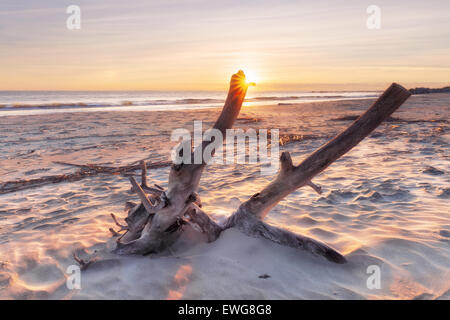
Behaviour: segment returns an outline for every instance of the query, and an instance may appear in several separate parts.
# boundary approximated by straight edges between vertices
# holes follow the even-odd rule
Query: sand
[[[108,229],[114,226],[109,213],[125,218],[124,202],[137,200],[137,196],[131,193],[128,179],[122,176],[100,175],[69,183],[62,183],[0,195],[0,299],[355,299],[450,299],[450,213],[448,208],[450,172],[449,141],[450,95],[432,94],[413,97],[393,115],[400,120],[384,123],[367,139],[315,179],[324,191],[320,196],[308,188],[303,188],[288,196],[267,217],[268,222],[323,241],[346,255],[348,264],[338,265],[300,250],[280,246],[267,240],[250,238],[233,229],[227,230],[214,243],[206,243],[204,238],[189,227],[171,251],[149,256],[119,256],[108,253],[114,242]],[[73,172],[74,168],[53,163],[58,160],[82,164],[89,163],[119,166],[143,159],[155,161],[167,160],[173,145],[169,140],[172,129],[184,127],[192,130],[193,120],[204,120],[204,128],[212,124],[220,110],[212,108],[203,110],[124,112],[92,112],[0,117],[0,182]],[[237,121],[236,128],[279,128],[281,134],[304,135],[304,139],[281,147],[281,151],[289,150],[296,164],[351,122],[339,118],[362,113],[374,100],[356,100],[273,106],[244,107],[239,117],[255,119]],[[199,192],[206,212],[221,222],[245,200],[264,186],[271,178],[260,174],[258,165],[210,165],[203,176]],[[82,257],[97,256],[97,261],[81,272],[81,289],[69,290],[66,285],[67,268],[75,263],[72,255],[75,251]],[[380,269],[380,289],[369,289],[367,268],[373,264]],[[149,171],[149,181],[166,187],[168,167]]]

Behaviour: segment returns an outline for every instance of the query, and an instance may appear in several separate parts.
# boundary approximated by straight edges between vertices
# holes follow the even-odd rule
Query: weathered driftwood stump
[[[308,157],[298,166],[293,165],[289,152],[283,152],[280,158],[281,163],[280,170],[276,178],[260,192],[241,204],[237,211],[230,216],[224,224],[220,225],[214,221],[202,210],[199,197],[196,193],[201,175],[206,164],[180,164],[172,165],[168,180],[168,187],[165,191],[160,186],[151,187],[147,186],[145,162],[142,166],[142,182],[140,186],[133,177],[130,178],[132,187],[141,200],[140,204],[126,203],[129,210],[125,225],[120,224],[113,214],[113,219],[120,228],[118,232],[111,230],[115,236],[119,236],[115,253],[120,254],[144,254],[160,252],[174,243],[183,231],[183,226],[187,224],[197,230],[206,234],[209,241],[215,241],[222,231],[228,228],[236,228],[249,236],[265,238],[286,246],[303,249],[337,263],[343,263],[347,260],[334,249],[316,240],[266,224],[263,220],[270,210],[285,197],[297,189],[306,185],[320,193],[320,188],[311,182],[312,178],[324,170],[332,163],[354,147],[366,137],[408,99],[410,93],[400,85],[394,83],[385,91],[371,107],[345,130]],[[222,111],[213,128],[220,130],[225,138],[225,131],[232,127],[239,113],[249,85],[245,80],[244,72],[240,71],[232,76],[228,95]],[[212,142],[204,141],[191,153],[191,160],[198,147],[202,150]]]

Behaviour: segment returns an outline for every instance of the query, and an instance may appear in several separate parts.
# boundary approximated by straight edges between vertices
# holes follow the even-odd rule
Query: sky
[[[181,1],[167,0],[87,0],[42,0],[38,1],[2,0],[0,4],[0,90],[225,90],[232,73],[242,69],[254,75],[259,90],[379,90],[396,81],[407,87],[425,86],[440,87],[450,84],[450,0],[399,0],[395,1],[363,0],[305,1],[275,0],[185,0]],[[69,5],[78,5],[81,10],[81,29],[67,29],[66,22],[70,15],[65,12]],[[381,11],[381,29],[368,29],[366,20],[372,15],[365,12],[370,5],[377,5]]]

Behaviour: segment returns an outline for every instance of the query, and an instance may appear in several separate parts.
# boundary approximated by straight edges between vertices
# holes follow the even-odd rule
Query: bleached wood
[[[147,168],[146,164],[144,160],[142,160],[140,161],[141,169],[141,185],[144,189],[144,187],[148,187],[147,182]]]
[[[186,211],[184,215],[190,225],[195,229],[203,233],[207,236],[208,242],[211,242],[217,239],[222,231],[223,231],[223,227],[218,224],[213,220],[201,209],[197,205],[193,203]]]
[[[354,147],[403,104],[410,95],[409,91],[394,82],[372,106],[349,127],[329,142],[317,150],[297,166],[293,165],[289,152],[283,152],[280,158],[280,170],[274,181],[241,205],[235,213],[228,218],[224,225],[219,225],[200,208],[201,203],[196,192],[205,163],[172,165],[170,172],[167,193],[158,188],[154,195],[158,204],[152,204],[143,190],[137,183],[134,178],[130,179],[142,202],[129,210],[128,216],[125,220],[128,224],[128,231],[117,244],[116,253],[125,254],[158,252],[170,246],[181,234],[184,224],[189,224],[195,229],[207,235],[208,241],[214,241],[223,230],[233,227],[252,237],[261,237],[286,246],[303,249],[337,263],[345,263],[345,257],[329,246],[319,241],[272,226],[262,221],[272,207],[292,192],[307,184],[320,194],[321,188],[310,181],[336,160]],[[213,128],[220,130],[225,135],[226,129],[231,128],[238,115],[248,87],[245,83],[245,76],[241,71],[232,76],[228,96],[223,109]],[[196,150],[202,151],[211,142],[205,141],[190,154],[193,161]],[[146,168],[142,167],[142,185],[146,185],[144,174]]]
[[[136,253],[146,253],[160,251],[169,246],[181,235],[183,216],[190,203],[189,199],[197,190],[200,178],[206,164],[203,160],[201,163],[194,163],[194,158],[195,152],[203,152],[204,148],[209,145],[212,141],[204,141],[191,154],[191,163],[184,163],[172,165],[169,175],[168,187],[166,192],[161,194],[164,198],[164,206],[157,211],[146,223],[141,232],[130,232],[119,241],[117,247],[116,252],[121,254]],[[226,130],[232,127],[239,113],[249,85],[245,81],[245,77],[244,72],[240,71],[231,77],[230,88],[222,111],[213,128],[221,131],[224,137],[226,135]],[[149,198],[142,196],[143,190],[139,195],[144,206],[149,213],[147,200]],[[140,210],[133,211],[139,214],[140,218],[139,221],[144,221]],[[133,221],[129,213],[129,220]]]
[[[154,213],[155,211],[155,206],[149,199],[143,190],[134,177],[130,177],[129,179],[133,187],[133,189],[137,194],[148,213]]]
[[[337,263],[345,263],[346,261],[345,257],[337,251],[329,246],[317,240],[300,235],[293,232],[272,226],[262,221],[256,216],[245,210],[245,208],[239,208],[237,212],[230,217],[223,229],[236,228],[248,236],[267,239],[279,244],[308,251],[309,252],[324,257],[330,261]]]

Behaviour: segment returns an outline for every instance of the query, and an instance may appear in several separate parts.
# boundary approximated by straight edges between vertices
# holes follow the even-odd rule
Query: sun
[[[258,74],[252,70],[250,69],[244,68],[243,70],[245,74],[246,78],[246,83],[250,85],[256,85],[259,81],[260,80]]]

